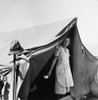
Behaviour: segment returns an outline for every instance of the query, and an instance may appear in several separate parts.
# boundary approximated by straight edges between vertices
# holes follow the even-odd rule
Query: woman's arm
[[[47,75],[44,76],[45,79],[46,77],[46,79],[50,76],[55,65],[59,55],[59,49],[58,45],[57,45],[55,53],[55,57],[53,61],[52,62],[51,68],[50,69]]]
[[[48,76],[50,76],[54,67],[57,60],[57,56],[56,55],[53,61],[50,69],[48,73]]]
[[[44,78],[47,79],[49,78],[51,74],[54,67],[57,60],[57,56],[55,56],[54,61],[53,59],[52,65],[47,75],[44,75]]]

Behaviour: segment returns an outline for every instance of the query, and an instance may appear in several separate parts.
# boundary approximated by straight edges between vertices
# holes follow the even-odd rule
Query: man
[[[13,40],[11,43],[10,49],[10,53],[8,54],[13,55],[15,55],[15,57],[12,62],[15,62],[16,67],[15,65],[16,71],[16,81],[17,85],[16,83],[17,87],[17,91],[16,95],[18,95],[19,89],[20,88],[25,77],[27,71],[29,67],[29,59],[31,58],[25,56],[27,55],[24,54],[25,50],[24,49],[20,44],[18,40]],[[18,98],[20,97],[17,97],[18,100],[21,100],[21,98],[22,97]],[[22,96],[23,98],[24,96],[25,95]]]

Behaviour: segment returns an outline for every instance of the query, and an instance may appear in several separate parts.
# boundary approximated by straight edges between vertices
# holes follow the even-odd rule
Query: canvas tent
[[[61,41],[62,43],[66,37],[69,37],[71,41],[71,43],[69,47],[70,55],[71,55],[70,60],[71,69],[74,81],[74,86],[75,87],[71,88],[71,95],[75,98],[79,98],[84,95],[89,94],[87,93],[91,92],[95,95],[98,95],[98,77],[97,72],[98,62],[97,58],[92,55],[85,47],[82,42],[78,32],[77,23],[77,18],[73,18],[75,19],[71,19],[66,22],[62,21],[67,24],[64,26],[61,24],[62,27],[58,31],[51,39],[44,44],[38,45],[34,47],[32,44],[32,46],[25,49],[26,52],[24,53],[28,59],[28,57],[31,57],[28,65],[27,62],[24,61],[20,64],[19,69],[23,78],[23,79],[21,78],[19,74],[17,74],[18,79],[17,82],[16,96],[18,96],[22,100],[26,100],[31,99],[27,96],[30,96],[30,89],[33,85],[35,83],[37,84],[39,89],[41,89],[41,85],[43,88],[43,84],[44,85],[48,87],[44,87],[48,90],[46,91],[43,92],[49,92],[46,94],[49,94],[51,92],[53,92],[54,81],[55,71],[51,78],[47,81],[45,81],[42,77],[45,73],[46,75],[51,65],[51,63],[54,57],[54,53],[56,48],[57,43]],[[0,62],[1,63],[0,68],[0,73],[7,77],[7,83],[5,89],[4,96],[4,100],[13,100],[13,79],[13,66],[12,64],[6,65],[6,63],[2,64],[2,62]],[[42,100],[48,100],[48,98],[46,98]],[[20,38],[20,43],[22,43],[21,40]],[[40,94],[42,92],[41,90]],[[59,22],[58,25],[60,24]],[[39,30],[41,29],[40,27]],[[34,38],[33,36],[32,39]],[[50,25],[52,25],[51,23]],[[56,26],[55,28],[57,28]],[[48,31],[50,31],[49,29]],[[51,88],[48,88],[49,87]]]

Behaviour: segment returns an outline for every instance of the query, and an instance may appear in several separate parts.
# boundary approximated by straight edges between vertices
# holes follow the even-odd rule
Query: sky
[[[98,34],[98,28],[97,30],[98,22],[98,0],[0,0],[0,37],[4,35],[2,32],[9,32],[17,30],[22,29],[33,27],[35,26],[44,24],[67,19],[70,18],[78,17],[77,23],[79,31],[79,33],[83,43],[93,55],[98,55],[97,50],[98,52],[98,46],[97,48],[98,42],[98,38],[97,40]],[[90,46],[93,45],[93,47]]]

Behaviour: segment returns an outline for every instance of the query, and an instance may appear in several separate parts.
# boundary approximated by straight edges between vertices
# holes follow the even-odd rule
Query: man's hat
[[[18,40],[14,40],[11,42],[10,51],[9,55],[14,54],[22,54],[24,50],[21,46]]]

